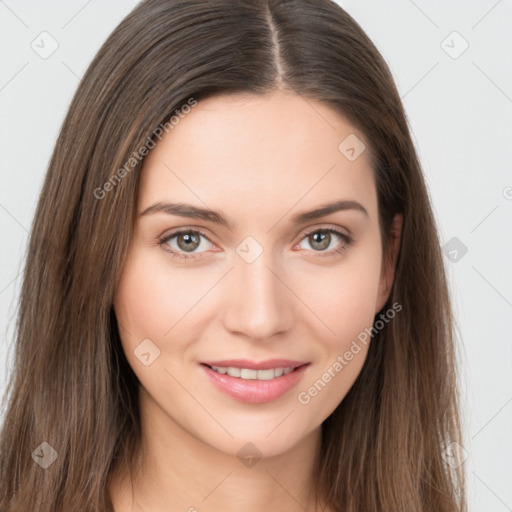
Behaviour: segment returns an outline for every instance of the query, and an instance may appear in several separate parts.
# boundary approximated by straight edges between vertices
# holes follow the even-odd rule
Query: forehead
[[[181,201],[237,213],[255,214],[260,218],[267,213],[270,223],[272,218],[293,208],[301,209],[327,201],[344,199],[362,202],[371,215],[375,215],[377,203],[374,179],[368,151],[362,150],[366,138],[339,114],[324,104],[295,94],[278,92],[265,96],[242,94],[215,96],[199,102],[186,114],[181,114],[179,121],[148,154],[144,160],[139,195],[139,210],[156,201]],[[347,158],[345,141],[362,153],[356,158]]]

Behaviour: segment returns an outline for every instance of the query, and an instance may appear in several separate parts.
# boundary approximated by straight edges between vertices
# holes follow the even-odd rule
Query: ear
[[[394,279],[396,263],[399,254],[403,220],[403,214],[396,214],[393,220],[390,232],[387,250],[387,254],[383,254],[380,281],[375,313],[376,314],[382,309],[389,298],[390,293]]]

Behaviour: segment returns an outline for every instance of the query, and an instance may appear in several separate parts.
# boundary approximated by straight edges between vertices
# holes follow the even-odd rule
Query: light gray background
[[[388,62],[402,97],[437,215],[443,245],[456,236],[459,247],[446,260],[461,339],[462,362],[461,369],[464,396],[466,464],[471,511],[512,511],[512,383],[511,361],[512,304],[511,239],[512,201],[512,42],[511,35],[512,7],[510,0],[435,1],[417,0],[369,1],[339,0],[340,4],[360,23]],[[135,0],[74,0],[70,1],[0,0],[0,42],[3,51],[0,66],[0,154],[1,163],[0,220],[2,256],[0,264],[0,318],[1,340],[0,391],[3,395],[12,355],[15,305],[21,279],[22,262],[38,193],[67,107],[80,79],[97,50],[119,21],[137,4]],[[56,51],[44,60],[30,46],[45,30],[59,43]],[[470,47],[455,59],[465,42],[452,32],[457,31]],[[460,242],[467,247],[467,254],[461,254]]]

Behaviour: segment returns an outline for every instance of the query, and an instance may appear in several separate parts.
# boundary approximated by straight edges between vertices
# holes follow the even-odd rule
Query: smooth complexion
[[[141,383],[140,398],[143,439],[143,469],[131,483],[120,469],[110,491],[115,510],[179,510],[260,512],[269,508],[292,512],[313,509],[311,483],[321,439],[321,424],[344,398],[362,369],[368,349],[364,348],[307,406],[298,402],[296,394],[309,388],[372,321],[389,296],[395,265],[383,265],[375,183],[367,152],[350,162],[337,147],[351,133],[367,143],[364,136],[326,105],[292,94],[277,92],[264,97],[243,94],[218,96],[200,102],[145,158],[142,170],[134,232],[113,302],[127,359]],[[248,404],[224,393],[211,383],[200,364],[206,360],[247,359],[258,362],[278,358],[310,362],[298,384],[274,401]],[[228,223],[168,214],[153,204],[180,203],[217,211]],[[364,209],[345,209],[295,224],[294,216],[341,200],[358,202]],[[146,367],[133,352],[147,338],[160,350],[160,355]],[[253,467],[246,467],[236,455],[249,441],[264,455]],[[248,252],[261,248],[263,252],[249,264],[237,251],[247,236],[255,240]],[[178,230],[201,231],[187,238],[172,235]],[[398,236],[392,243],[394,262],[398,251]],[[395,233],[401,230],[401,217],[395,217]],[[341,235],[321,231],[333,228]]]

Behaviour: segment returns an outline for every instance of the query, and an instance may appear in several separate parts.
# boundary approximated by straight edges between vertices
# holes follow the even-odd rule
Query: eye
[[[330,256],[334,254],[344,253],[352,243],[352,238],[349,236],[333,228],[320,228],[304,233],[301,242],[305,241],[307,243],[313,248],[314,252],[325,253],[319,256]],[[338,243],[336,245],[336,238],[338,239]],[[300,242],[298,247],[301,247]],[[328,250],[329,246],[332,248]]]
[[[158,245],[160,246],[173,257],[183,261],[196,259],[200,257],[197,253],[207,252],[208,248],[203,246],[210,244],[213,245],[207,236],[199,230],[191,229],[182,229],[166,235],[158,240]],[[313,252],[322,253],[318,256],[326,257],[342,253],[347,250],[352,243],[351,237],[333,228],[319,228],[302,234],[301,244],[304,240],[313,248]],[[299,247],[304,248],[299,242]],[[336,238],[339,240],[336,245]],[[207,241],[203,244],[203,239]],[[205,250],[196,250],[202,248]]]
[[[196,251],[199,247],[204,248],[205,244],[201,241],[204,239],[211,244],[211,243],[205,234],[198,230],[187,229],[173,232],[173,233],[166,235],[158,240],[158,244],[165,250],[169,252],[172,256],[182,260],[195,259],[194,254],[207,251]]]

